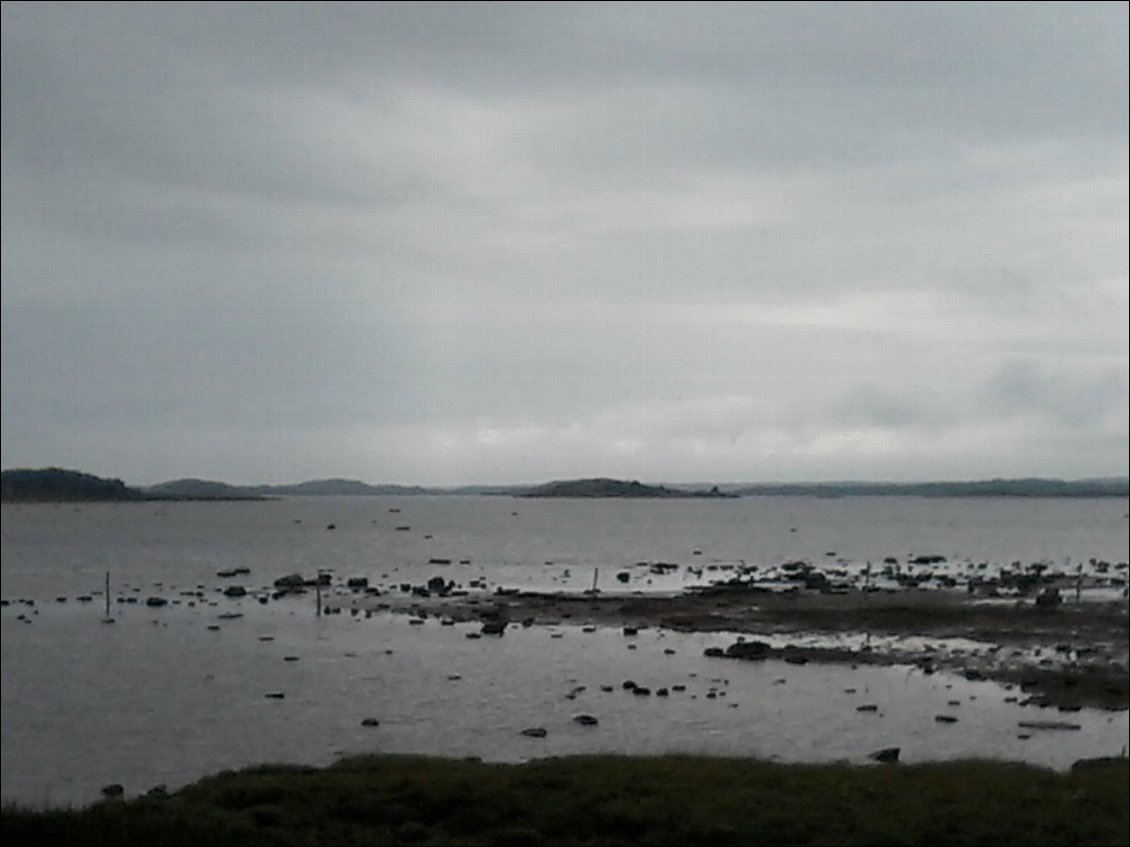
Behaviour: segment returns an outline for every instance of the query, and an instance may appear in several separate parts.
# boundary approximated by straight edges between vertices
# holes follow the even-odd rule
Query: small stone
[[[868,758],[875,761],[883,763],[897,763],[901,750],[897,747],[890,747],[881,749],[869,754]]]

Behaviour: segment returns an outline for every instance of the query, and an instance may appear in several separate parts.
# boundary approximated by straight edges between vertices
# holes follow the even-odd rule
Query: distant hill
[[[226,500],[262,499],[261,495],[245,487],[231,485],[224,482],[189,478],[160,483],[143,489],[144,496],[149,499]]]
[[[128,487],[121,480],[104,478],[82,472],[52,467],[43,469],[20,469],[6,470],[0,473],[0,498],[4,502],[62,502],[85,501],[130,501],[143,499],[142,492]]]
[[[188,478],[160,483],[143,489],[148,497],[184,499],[258,499],[291,496],[374,496],[430,494],[439,492],[421,487],[393,485],[371,485],[356,480],[342,479],[315,480],[291,484],[271,485],[233,485],[226,482]]]
[[[413,495],[439,493],[435,490],[417,486],[406,486],[390,484],[374,485],[351,479],[333,478],[329,479],[308,481],[293,484],[256,486],[246,489],[252,492],[277,496],[368,496]]]
[[[531,497],[568,498],[719,498],[736,496],[731,494],[725,494],[714,488],[708,491],[693,491],[643,484],[637,481],[625,481],[607,478],[594,478],[551,482],[545,485],[516,492],[520,496]]]
[[[351,479],[334,478],[283,485],[240,486],[218,481],[188,478],[170,481],[139,489],[126,486],[121,480],[102,478],[82,472],[53,467],[41,469],[16,469],[2,471],[2,498],[6,502],[181,500],[251,500],[290,496],[347,496],[484,495],[553,498],[727,498],[743,496],[791,496],[824,497],[868,496],[978,497],[1130,497],[1130,479],[1123,477],[1071,480],[1037,478],[907,483],[861,482],[796,483],[650,484],[606,478],[560,480],[537,486],[466,486],[455,488],[436,488],[387,484],[374,485]]]
[[[1124,477],[1068,481],[1056,479],[1035,478],[940,482],[902,483],[847,482],[829,483],[769,483],[729,486],[729,490],[742,496],[885,496],[962,497],[1089,497],[1130,496],[1130,480]]]

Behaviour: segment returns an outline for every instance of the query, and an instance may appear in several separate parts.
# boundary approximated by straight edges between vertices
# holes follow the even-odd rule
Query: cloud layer
[[[265,483],[331,475],[431,483],[526,481],[601,473],[655,479],[907,479],[1029,475],[1124,475],[1128,464],[1127,11],[1125,4],[566,4],[156,4],[3,5],[2,464],[64,464],[144,482],[189,474]]]

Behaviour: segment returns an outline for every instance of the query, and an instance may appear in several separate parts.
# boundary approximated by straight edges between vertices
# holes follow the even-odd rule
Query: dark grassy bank
[[[752,761],[682,757],[642,758],[594,757],[544,760],[518,766],[408,757],[371,757],[348,760],[325,769],[273,765],[209,778],[168,797],[105,802],[83,810],[40,813],[4,808],[2,833],[6,843],[166,845],[229,844],[614,844],[1125,845],[1130,837],[1130,772],[1124,762],[1083,768],[1066,775],[1019,765],[975,762],[913,766],[786,766]]]

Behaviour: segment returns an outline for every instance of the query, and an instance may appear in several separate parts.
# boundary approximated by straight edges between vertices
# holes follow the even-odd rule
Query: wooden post
[[[103,619],[104,624],[114,623],[114,619],[110,615],[110,574],[108,570],[105,575],[104,593],[105,595],[105,615]]]
[[[1083,569],[1083,564],[1081,561],[1077,566],[1076,595],[1076,604],[1080,603],[1081,599],[1081,590],[1083,577],[1082,573]]]
[[[321,586],[320,578],[316,583],[316,616],[320,618],[322,615]]]
[[[599,574],[599,568],[594,568],[593,580],[592,587],[592,593],[596,593],[597,589],[597,585]]]

